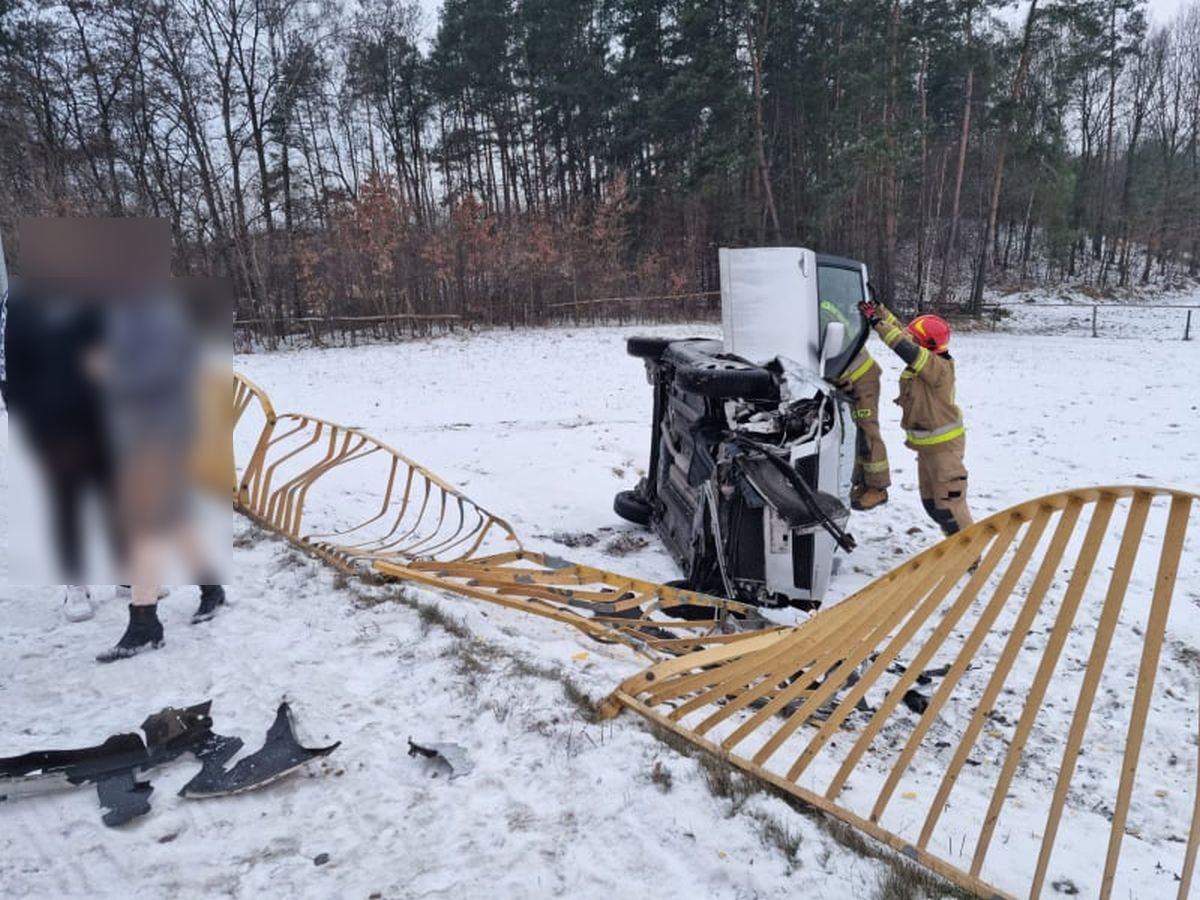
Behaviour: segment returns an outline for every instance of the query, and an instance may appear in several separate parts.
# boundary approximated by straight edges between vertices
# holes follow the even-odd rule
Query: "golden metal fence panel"
[[[567,623],[602,641],[624,643],[653,659],[732,642],[746,631],[770,627],[752,606],[641,580],[525,550],[511,526],[408,457],[362,431],[309,415],[276,412],[264,391],[242,375],[235,375],[233,398],[235,428],[248,432],[240,445],[252,448],[238,464],[233,494],[235,509],[346,572],[407,580]],[[320,530],[308,527],[309,520],[321,521]]]
[[[1039,895],[1069,859],[1086,858],[1088,871],[1073,873],[1075,880],[1095,879],[1083,892],[1114,897],[1122,877],[1145,892],[1188,897],[1200,834],[1196,752],[1199,706],[1195,678],[1163,652],[1169,640],[1180,656],[1196,653],[1195,604],[1171,603],[1182,566],[1191,585],[1200,575],[1195,554],[1184,553],[1196,495],[1148,487],[1103,487],[1055,494],[1005,510],[934,546],[810,621],[765,639],[743,640],[654,665],[623,683],[605,705],[609,714],[627,706],[713,753],[861,830],[980,896]],[[992,853],[1002,833],[1005,850]]]

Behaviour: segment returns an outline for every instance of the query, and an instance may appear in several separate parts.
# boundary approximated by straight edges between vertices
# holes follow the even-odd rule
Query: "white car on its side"
[[[720,254],[723,340],[631,337],[626,350],[644,361],[655,396],[648,475],[634,489],[618,493],[613,509],[628,521],[652,527],[683,569],[688,588],[761,605],[815,608],[824,598],[837,564],[836,553],[852,551],[855,541],[847,532],[856,430],[847,398],[828,383],[845,371],[867,339],[867,325],[856,307],[867,295],[867,270],[861,263],[800,248],[721,249]]]

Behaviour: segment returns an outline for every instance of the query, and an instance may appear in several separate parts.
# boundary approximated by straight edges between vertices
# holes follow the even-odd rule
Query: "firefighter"
[[[918,316],[905,327],[885,306],[871,300],[860,303],[860,309],[877,333],[907,364],[900,378],[900,391],[896,403],[902,407],[902,426],[906,432],[906,445],[917,453],[919,490],[925,511],[948,537],[973,523],[967,500],[967,471],[964,464],[965,432],[961,411],[955,403],[955,365],[949,353],[950,328],[941,317],[929,314]]]
[[[887,502],[890,483],[890,471],[887,454],[878,419],[878,408],[881,391],[881,368],[864,347],[847,367],[842,375],[833,380],[834,385],[849,397],[853,405],[853,416],[856,427],[856,453],[852,476],[851,506],[856,510],[870,510]],[[835,305],[826,300],[819,305],[823,314],[822,324],[829,319],[840,321],[850,329],[850,324]]]

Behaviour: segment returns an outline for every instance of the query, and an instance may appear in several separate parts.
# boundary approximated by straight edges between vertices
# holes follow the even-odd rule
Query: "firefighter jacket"
[[[874,369],[878,371],[878,364],[864,347],[855,357],[847,367],[842,375],[838,377],[835,383],[838,388],[849,392],[853,392],[855,384]]]
[[[906,433],[906,445],[918,451],[936,448],[964,436],[965,430],[961,411],[955,402],[955,373],[954,362],[947,353],[938,355],[908,339],[907,333],[897,318],[885,308],[880,307],[881,317],[874,327],[877,333],[907,364],[900,377],[900,388],[897,402],[902,408],[902,427]]]

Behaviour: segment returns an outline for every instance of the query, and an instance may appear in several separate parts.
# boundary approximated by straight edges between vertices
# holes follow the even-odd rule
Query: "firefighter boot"
[[[886,503],[888,499],[888,494],[886,489],[863,487],[853,496],[851,505],[853,510],[862,511],[873,509]]]

